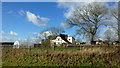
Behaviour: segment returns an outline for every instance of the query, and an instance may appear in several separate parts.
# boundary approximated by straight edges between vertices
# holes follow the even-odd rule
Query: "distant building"
[[[86,44],[86,42],[80,42],[80,44]]]
[[[34,48],[34,45],[30,42],[22,41],[24,42],[20,41],[15,41],[13,47],[14,48]]]
[[[34,44],[34,48],[42,47],[41,46],[41,44]]]
[[[14,42],[0,42],[0,45],[3,47],[13,47]]]
[[[91,44],[96,45],[97,44],[98,45],[102,45],[104,41],[100,40],[94,40],[96,41],[92,41]]]
[[[61,34],[59,35],[53,40],[51,40],[51,44],[54,45],[60,46],[65,44],[65,45],[69,44],[73,44],[74,46],[75,42],[75,39],[72,37],[67,35]]]

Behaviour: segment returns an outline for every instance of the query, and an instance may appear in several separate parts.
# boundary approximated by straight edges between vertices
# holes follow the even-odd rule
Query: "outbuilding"
[[[13,47],[14,48],[20,48],[20,42],[19,41],[15,41]]]

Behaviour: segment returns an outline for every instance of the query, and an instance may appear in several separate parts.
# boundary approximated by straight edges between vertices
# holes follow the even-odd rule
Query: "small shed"
[[[14,48],[20,48],[20,42],[19,41],[15,41],[13,47]]]

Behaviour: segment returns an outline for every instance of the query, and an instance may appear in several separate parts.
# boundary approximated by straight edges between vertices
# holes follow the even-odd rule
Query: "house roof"
[[[68,36],[69,35],[60,34],[60,37],[66,42],[70,44],[72,43],[67,40]]]
[[[58,35],[50,35],[55,37],[53,38],[52,39],[52,40],[58,37],[59,36],[66,42],[70,44],[71,44],[73,43],[69,42],[67,38],[69,38],[67,37],[69,36],[64,34],[60,34]],[[74,40],[75,38],[71,36],[68,37],[72,37]]]
[[[71,37],[75,40],[76,39],[72,36],[68,36]]]

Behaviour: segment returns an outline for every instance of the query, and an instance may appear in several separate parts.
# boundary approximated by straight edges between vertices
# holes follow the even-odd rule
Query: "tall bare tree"
[[[116,18],[118,22],[117,21],[117,26],[115,26],[115,27],[117,31],[118,36],[118,40],[120,43],[120,9],[119,5],[120,7],[120,3],[119,1],[115,8],[112,9],[112,15]]]
[[[112,41],[112,37],[113,37],[111,29],[107,29],[104,33],[104,38],[106,41],[111,42]]]
[[[47,32],[42,32],[36,35],[38,36],[36,37],[39,42],[45,41],[51,33],[50,31],[45,31]]]
[[[58,34],[63,33],[65,32],[63,28],[57,27],[50,27],[48,28],[47,28],[40,33],[42,33],[47,31],[51,31],[53,35],[54,34]]]
[[[103,39],[109,42],[111,42],[116,41],[118,37],[117,38],[117,34],[114,28],[110,26],[111,27],[107,26],[109,27],[106,27],[103,35],[102,34]]]
[[[48,28],[47,28],[43,30],[38,34],[37,38],[41,39],[41,42],[43,42],[49,39],[48,37],[51,35],[56,35],[62,33],[64,33],[65,32],[63,28],[57,27],[50,27]]]
[[[91,3],[80,8],[77,8],[73,13],[72,17],[71,17],[66,20],[67,24],[71,26],[71,27],[76,26],[80,28],[76,31],[79,31],[80,33],[86,35],[84,36],[89,36],[91,44],[93,40],[94,41],[95,36],[97,32],[97,31],[101,25],[108,25],[105,23],[108,18],[107,17],[108,10],[107,6],[101,3],[97,3],[93,2],[94,3]]]

